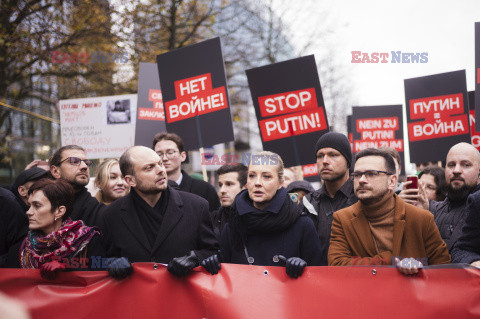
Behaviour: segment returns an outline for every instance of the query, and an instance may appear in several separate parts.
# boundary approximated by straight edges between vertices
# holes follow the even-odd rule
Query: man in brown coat
[[[355,193],[359,201],[355,204],[334,213],[328,261],[329,266],[358,265],[390,265],[395,262],[401,272],[414,275],[422,265],[429,265],[449,263],[450,257],[447,247],[440,235],[432,214],[427,211],[406,203],[396,195],[393,191],[397,183],[395,172],[395,165],[391,156],[386,152],[376,149],[366,149],[356,155],[355,169],[352,175]],[[417,259],[412,267],[411,258]]]

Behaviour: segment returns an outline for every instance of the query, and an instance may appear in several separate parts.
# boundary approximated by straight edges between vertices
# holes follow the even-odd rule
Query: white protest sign
[[[78,145],[84,148],[88,157],[92,159],[118,157],[128,148],[134,145],[137,99],[137,95],[120,95],[116,96],[111,96],[64,100],[59,100],[59,106],[61,126],[61,140],[62,146],[73,144]]]

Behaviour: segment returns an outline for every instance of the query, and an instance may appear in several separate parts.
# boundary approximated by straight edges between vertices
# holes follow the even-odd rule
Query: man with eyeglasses
[[[407,274],[416,274],[423,265],[445,264],[450,262],[450,257],[446,244],[442,239],[434,221],[433,215],[425,210],[406,203],[394,193],[397,181],[394,159],[384,151],[369,148],[357,153],[354,171],[351,175],[354,182],[354,191],[359,201],[353,205],[334,213],[333,220],[330,246],[328,257],[328,264],[332,266],[357,265],[390,265],[394,263],[401,272]]]
[[[181,137],[174,133],[161,132],[154,137],[153,144],[153,150],[162,158],[169,180],[178,184],[181,191],[192,193],[201,197],[207,200],[209,204],[209,211],[212,212],[220,208],[220,202],[214,187],[210,184],[204,181],[192,178],[185,171],[181,169],[181,165],[186,159],[186,153],[184,150],[184,145]]]
[[[81,147],[77,145],[67,145],[59,149],[54,153],[49,162],[50,170],[51,175],[56,179],[62,179],[70,183],[73,187],[75,191],[75,199],[73,211],[69,217],[73,220],[81,220],[88,226],[101,226],[101,214],[105,206],[97,201],[88,191],[86,187],[90,179],[90,173],[89,168],[92,164],[92,161],[86,158],[85,150]]]
[[[301,203],[303,207],[303,211],[311,217],[316,227],[322,247],[322,265],[327,265],[327,256],[330,240],[331,227],[333,218],[333,212],[349,206],[357,202],[353,189],[353,184],[349,177],[349,168],[351,167],[352,155],[350,143],[345,135],[335,132],[328,132],[320,137],[317,142],[315,148],[315,155],[317,159],[317,165],[318,173],[323,182],[322,187],[318,190],[304,196]]]
[[[152,149],[142,146],[135,146],[128,149],[121,157],[119,161],[120,169],[131,189],[129,194],[117,200],[108,206],[103,216],[104,222],[103,232],[107,245],[107,256],[112,257],[124,257],[117,260],[109,272],[115,277],[119,279],[128,275],[131,271],[131,262],[154,262],[168,264],[167,269],[173,274],[179,276],[187,275],[190,270],[199,265],[202,260],[218,252],[218,243],[213,231],[208,209],[207,201],[195,195],[175,190],[168,183],[166,171],[162,160]]]

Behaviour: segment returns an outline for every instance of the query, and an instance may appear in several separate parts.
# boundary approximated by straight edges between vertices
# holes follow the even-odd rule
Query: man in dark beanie
[[[315,153],[317,160],[317,165],[318,173],[323,181],[322,187],[318,190],[303,197],[302,203],[304,212],[308,214],[314,221],[322,246],[323,265],[327,265],[327,257],[330,239],[330,235],[334,212],[349,206],[357,202],[354,192],[353,183],[349,176],[349,169],[352,164],[352,155],[350,143],[347,138],[342,134],[334,132],[328,132],[320,137],[315,146]]]

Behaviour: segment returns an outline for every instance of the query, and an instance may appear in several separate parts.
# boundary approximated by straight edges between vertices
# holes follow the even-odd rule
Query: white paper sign
[[[74,144],[83,147],[86,151],[87,158],[93,159],[119,157],[128,148],[134,145],[137,99],[137,95],[119,95],[117,96],[111,96],[64,100],[60,100],[59,104],[61,127],[61,138],[62,146]]]

